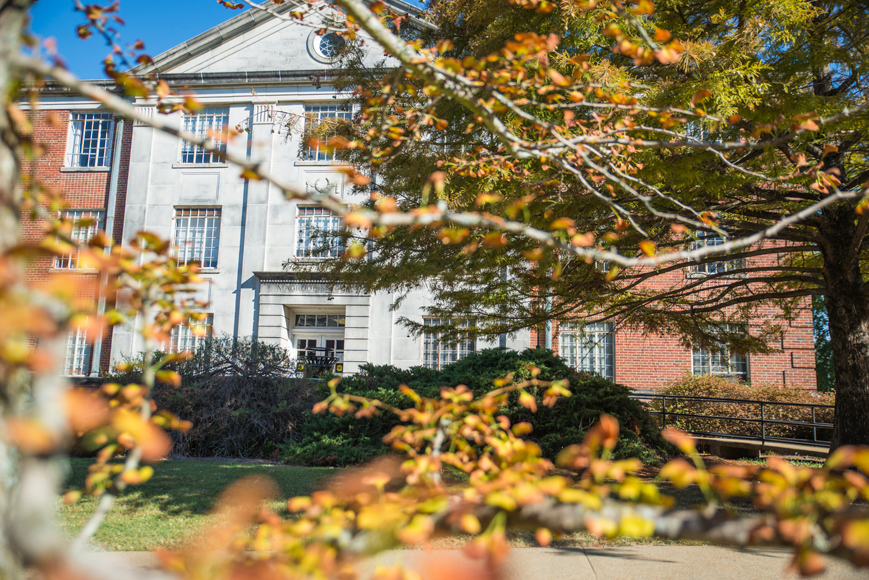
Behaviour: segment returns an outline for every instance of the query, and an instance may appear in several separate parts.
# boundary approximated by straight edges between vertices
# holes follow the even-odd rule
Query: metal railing
[[[671,426],[679,426],[678,418],[722,421],[753,424],[760,424],[760,434],[756,435],[723,431],[708,431],[683,429],[690,433],[698,436],[721,437],[760,441],[761,443],[772,442],[798,443],[822,447],[829,447],[829,440],[819,439],[817,431],[832,430],[833,426],[831,422],[818,421],[816,409],[834,409],[834,405],[803,403],[794,403],[683,395],[633,393],[630,397],[645,402],[649,413],[661,417],[661,428],[668,427],[668,417],[672,419]],[[712,403],[720,403],[759,407],[761,417],[741,417],[726,415],[709,415],[692,412],[681,412],[679,402]],[[811,421],[799,421],[780,419],[769,416],[768,411],[772,408],[788,408],[811,408]],[[776,425],[811,428],[813,437],[784,437],[768,434],[767,426]],[[654,401],[660,401],[660,405],[655,405]],[[668,411],[668,400],[672,404]]]

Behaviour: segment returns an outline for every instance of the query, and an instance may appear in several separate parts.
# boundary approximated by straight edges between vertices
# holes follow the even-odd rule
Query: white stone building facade
[[[317,260],[312,231],[339,226],[340,219],[309,202],[285,200],[281,192],[268,182],[241,179],[239,169],[160,131],[142,125],[133,127],[123,233],[124,242],[143,229],[173,240],[182,259],[201,261],[206,281],[200,296],[209,302],[209,332],[282,345],[294,359],[312,347],[333,351],[347,373],[353,373],[365,362],[405,367],[422,364],[438,367],[472,350],[498,346],[498,341],[447,345],[431,335],[413,336],[395,321],[402,316],[422,323],[428,298],[424,288],[413,292],[395,310],[393,293],[367,294],[330,290],[324,279],[302,275],[285,266],[292,260]],[[170,119],[180,127],[202,134],[225,127],[244,129],[227,143],[228,152],[254,160],[277,179],[321,192],[331,191],[350,203],[361,202],[328,152],[306,150],[300,155],[304,117],[350,115],[330,83],[335,36],[316,35],[315,28],[283,21],[266,14],[248,11],[156,57],[153,69],[174,88],[190,87],[204,107],[194,115],[173,114]],[[113,362],[142,350],[132,329],[116,329],[111,343]],[[521,349],[529,347],[530,333],[507,340],[508,348]],[[369,42],[371,63],[382,59],[382,51]],[[135,102],[146,114],[156,114],[151,101]],[[186,345],[183,328],[174,345]],[[411,11],[411,6],[401,5],[396,8]]]

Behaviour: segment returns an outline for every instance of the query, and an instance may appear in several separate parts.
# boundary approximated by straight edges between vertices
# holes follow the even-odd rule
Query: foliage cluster
[[[820,405],[834,405],[835,395],[773,385],[749,385],[710,375],[686,375],[681,379],[670,384],[661,393],[666,394],[696,396],[729,399],[740,399],[778,403],[794,403]],[[754,419],[761,419],[761,409],[759,404],[681,400],[667,400],[667,413],[685,413]],[[761,423],[722,419],[712,419],[692,417],[675,417],[667,415],[667,426],[674,426],[687,431],[761,436]],[[812,409],[807,407],[789,407],[773,405],[764,405],[764,418],[770,420],[812,422]],[[812,427],[805,426],[766,424],[765,436],[774,437],[811,439],[813,435]],[[814,417],[817,422],[833,423],[833,408],[816,408]],[[818,440],[830,440],[831,429],[817,429]],[[661,401],[654,401],[654,410],[661,411]]]
[[[368,94],[371,143],[352,143],[379,161],[407,142],[441,144],[427,128],[449,128],[441,105],[465,108],[475,122],[454,127],[467,135],[443,169],[453,176],[478,178],[459,199],[448,200],[447,175],[431,176],[416,205],[377,195],[372,209],[347,208],[337,196],[315,196],[269,176],[267,168],[137,111],[128,101],[77,80],[60,67],[17,54],[28,0],[4,4],[0,24],[0,85],[14,101],[16,88],[47,77],[147,126],[156,127],[239,164],[244,179],[268,179],[286,195],[317,202],[343,216],[345,225],[381,237],[397,226],[423,226],[438,232],[438,242],[499,273],[488,278],[472,268],[474,285],[511,269],[514,304],[523,306],[559,278],[567,285],[543,298],[586,296],[602,315],[627,310],[649,328],[691,335],[690,326],[728,314],[745,317],[757,299],[781,300],[783,316],[798,297],[826,295],[839,380],[834,451],[823,469],[798,469],[774,458],[766,467],[704,466],[690,437],[672,428],[664,436],[693,460],[675,459],[660,474],[678,487],[697,484],[708,501],[702,511],[677,511],[656,485],[638,479],[639,459],[615,459],[620,421],[606,414],[558,456],[558,464],[575,476],[555,473],[540,444],[524,438],[535,426],[509,419],[510,409],[555,408],[561,397],[579,398],[560,377],[547,383],[533,364],[525,381],[508,374],[477,398],[467,387],[444,388],[433,398],[401,386],[413,405],[401,408],[361,395],[338,393],[332,380],[327,398],[314,408],[360,419],[390,412],[401,421],[385,439],[405,460],[385,461],[287,505],[299,517],[284,519],[261,505],[275,490],[261,478],[235,485],[226,493],[218,520],[196,552],[163,554],[163,565],[185,577],[355,578],[358,559],[397,544],[422,545],[436,533],[472,534],[471,551],[495,564],[504,560],[507,528],[532,528],[540,545],[549,545],[554,534],[586,529],[599,536],[656,536],[793,547],[793,567],[808,576],[823,571],[822,553],[842,555],[863,566],[869,565],[869,521],[861,505],[869,498],[869,449],[843,444],[867,442],[865,427],[868,302],[862,274],[869,214],[866,209],[864,54],[852,49],[866,43],[865,9],[857,2],[744,3],[671,3],[591,1],[557,5],[576,32],[557,54],[563,25],[516,36],[496,53],[455,54],[448,38],[423,53],[391,33],[383,3],[354,0],[336,0],[351,17],[343,34],[353,38],[361,26],[405,67]],[[58,308],[40,307],[38,329],[26,307],[49,301],[28,291],[17,264],[28,250],[17,239],[21,178],[17,157],[42,151],[18,105],[6,101],[0,111],[0,308],[8,325],[0,339],[0,415],[5,436],[0,444],[0,510],[4,523],[0,543],[0,577],[22,577],[24,565],[36,565],[50,578],[88,577],[68,555],[88,541],[120,493],[154,474],[139,462],[157,460],[169,450],[164,428],[186,426],[169,414],[151,413],[156,380],[181,385],[182,375],[168,367],[186,358],[185,353],[157,358],[154,352],[176,326],[202,319],[202,306],[190,297],[191,284],[200,281],[196,265],[179,265],[167,240],[139,233],[139,254],[117,251],[103,234],[85,261],[128,300],[97,323],[135,325],[145,346],[141,384],[104,384],[102,399],[78,392],[68,397],[43,348],[84,325],[94,305],[65,296]],[[717,261],[723,249],[682,251],[697,241],[697,231],[723,237],[732,259],[745,257],[753,241],[776,234],[777,265],[764,276],[735,277],[720,272],[662,296],[646,296],[641,283],[656,273],[641,267],[692,260]],[[101,498],[71,550],[50,528],[61,451],[73,434],[101,449],[80,490],[66,494],[71,503],[83,492]],[[196,102],[171,96],[167,82],[154,74],[147,82],[117,71],[108,58],[106,71],[129,97],[157,97],[159,111],[196,110]],[[641,270],[611,268],[593,291],[571,274],[596,258]],[[745,519],[715,508],[730,497],[750,497],[764,515]],[[116,46],[106,22],[119,5],[83,9],[92,27]],[[57,226],[43,245],[57,256],[83,247]],[[51,187],[34,183],[29,210],[63,207]],[[718,134],[711,142],[677,131],[687,117]],[[445,465],[468,474],[468,486],[452,489],[440,480]],[[549,1],[514,0],[536,14],[551,14],[556,7]],[[527,326],[528,318],[493,316],[488,331],[504,332],[504,320]],[[482,300],[475,286],[473,299],[487,307],[505,288],[492,288]],[[424,95],[420,103],[397,104],[391,94]],[[408,572],[394,569],[375,572],[378,578],[409,578]],[[574,313],[584,305],[554,300]],[[516,247],[506,233],[532,242]],[[45,338],[33,352],[18,347]],[[667,309],[690,316],[670,321]],[[454,282],[463,298],[467,277]],[[33,406],[22,404],[31,387]],[[112,459],[126,450],[123,465]]]
[[[294,377],[293,366],[284,349],[279,346],[226,336],[210,340],[197,350],[190,360],[171,365],[180,377],[180,385],[158,382],[153,391],[153,399],[158,406],[190,421],[193,425],[187,432],[173,431],[173,453],[193,457],[276,457],[278,444],[299,437],[301,423],[308,415],[313,404],[322,397],[312,380]],[[110,378],[115,382],[135,382],[140,378],[141,360],[128,366],[125,373]]]
[[[639,457],[647,461],[655,461],[665,446],[650,418],[639,403],[629,397],[629,389],[598,377],[576,373],[549,350],[529,349],[521,353],[499,349],[488,349],[471,355],[446,367],[440,372],[421,367],[404,370],[389,366],[365,365],[359,374],[343,379],[340,386],[341,393],[375,399],[396,408],[406,408],[412,401],[398,390],[403,383],[423,397],[437,398],[442,387],[466,386],[479,397],[495,389],[500,378],[512,375],[514,380],[531,379],[532,369],[540,370],[536,377],[542,380],[568,379],[571,397],[559,399],[552,408],[542,404],[544,389],[532,387],[527,391],[535,397],[537,412],[533,413],[518,402],[518,395],[512,397],[502,412],[513,423],[526,422],[534,427],[528,438],[540,446],[545,457],[552,459],[565,447],[581,439],[588,428],[604,413],[617,417],[623,429],[623,436],[615,452],[617,457]],[[398,416],[385,412],[359,421],[353,417],[311,413],[302,424],[303,439],[290,441],[282,447],[285,460],[310,465],[351,465],[372,459],[387,452],[388,448],[382,441],[383,437],[401,422]],[[324,398],[329,392],[325,384],[320,384],[317,394]]]

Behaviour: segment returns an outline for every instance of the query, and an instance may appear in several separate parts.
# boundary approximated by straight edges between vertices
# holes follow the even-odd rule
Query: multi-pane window
[[[320,55],[325,58],[330,60],[334,59],[339,55],[345,44],[344,39],[334,33],[329,33],[320,37],[317,45],[317,49]]]
[[[177,250],[178,263],[200,262],[203,268],[217,268],[219,243],[221,212],[220,208],[177,208],[176,213],[174,227],[173,243]]]
[[[328,151],[324,145],[330,137],[335,136],[341,123],[352,120],[352,111],[349,104],[338,103],[332,104],[305,105],[305,137],[313,142],[303,144],[303,159],[313,161],[333,161],[337,159],[335,150]]]
[[[63,369],[64,376],[85,376],[89,374],[90,370],[92,354],[92,346],[87,340],[86,331],[82,328],[68,332]]]
[[[584,325],[572,322],[565,322],[560,325],[560,354],[568,366],[577,370],[597,375],[610,380],[614,380],[614,350],[613,325],[609,322],[600,322],[588,323]]]
[[[330,258],[339,257],[342,253],[343,240],[338,234],[342,227],[342,218],[324,208],[315,206],[299,206],[296,220],[297,234],[296,239],[295,256],[303,258]]]
[[[195,114],[183,116],[183,130],[204,139],[212,139],[221,152],[225,152],[226,147],[225,134],[227,130],[229,113],[227,107],[205,108]],[[188,164],[202,164],[219,163],[223,161],[218,153],[213,152],[186,141],[182,141],[181,152],[181,163]]]
[[[65,211],[64,218],[72,222],[73,226],[69,237],[81,247],[86,245],[103,226],[104,211],[83,210]],[[80,251],[76,249],[70,254],[56,257],[54,267],[62,269],[76,269],[88,266],[81,261]]]
[[[433,369],[438,370],[449,364],[457,361],[475,352],[476,348],[475,338],[469,336],[454,338],[447,338],[441,331],[433,327],[454,326],[464,330],[473,327],[473,322],[465,319],[454,319],[424,318],[424,326],[434,328],[426,329],[423,333],[423,366]]]
[[[294,316],[293,332],[297,358],[309,376],[318,376],[324,372],[343,372],[344,353],[345,347],[344,333],[346,322],[345,314],[298,314]]]
[[[345,316],[342,314],[299,314],[295,316],[295,328],[345,328]]]
[[[712,375],[735,378],[745,381],[749,378],[748,358],[745,354],[732,351],[724,345],[717,349],[694,348],[692,358],[692,372],[696,375]],[[745,328],[736,328],[736,332],[745,333]]]
[[[109,167],[111,154],[114,125],[114,121],[111,113],[92,113],[72,113],[70,120],[70,131],[67,148],[66,167]]]
[[[344,359],[344,339],[339,337],[332,338],[322,337],[315,338],[299,338],[296,343],[298,359],[309,361],[325,360],[334,364],[343,363]]]
[[[204,320],[197,321],[193,321],[188,325],[179,325],[173,328],[170,335],[169,352],[175,353],[180,352],[194,352],[206,343],[212,336],[213,318],[213,314],[208,314]]]
[[[745,260],[742,258],[711,261],[695,265],[691,268],[694,273],[710,275],[736,271],[745,268]],[[724,240],[721,236],[707,235],[701,235],[700,241],[693,243],[693,249],[696,249],[707,246],[719,246],[724,244]]]

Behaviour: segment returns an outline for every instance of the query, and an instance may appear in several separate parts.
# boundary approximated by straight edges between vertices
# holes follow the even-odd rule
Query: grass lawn
[[[277,513],[286,515],[286,499],[293,496],[309,494],[322,486],[325,479],[338,472],[333,468],[312,468],[196,460],[167,460],[155,465],[155,473],[152,479],[142,485],[134,486],[118,499],[92,541],[104,549],[121,551],[136,550],[149,550],[160,547],[179,548],[209,522],[209,511],[221,492],[237,479],[252,475],[265,475],[273,479],[281,489],[281,500],[273,502],[271,506]],[[73,536],[80,529],[94,511],[97,502],[92,498],[85,498],[71,506],[60,506],[61,526]],[[67,484],[69,488],[82,487],[91,459],[71,459],[71,474]]]
[[[103,549],[120,551],[165,548],[180,548],[210,522],[209,511],[221,492],[238,479],[253,475],[264,475],[273,479],[280,488],[281,498],[270,505],[279,515],[287,515],[286,499],[293,496],[307,495],[323,486],[326,479],[341,470],[329,468],[293,467],[283,465],[253,464],[207,460],[167,460],[155,465],[154,477],[144,484],[130,488],[117,502],[92,541]],[[85,498],[75,505],[60,507],[61,526],[73,536],[88,519],[96,506],[96,499]],[[557,546],[653,544],[672,544],[669,540],[620,538],[609,541],[596,538],[587,533],[568,534],[557,542]],[[681,491],[662,483],[661,491],[676,498],[676,508],[687,508],[703,503],[703,495],[695,485]],[[90,459],[72,459],[68,488],[82,487]],[[511,543],[516,546],[536,546],[532,533],[511,533]],[[457,547],[468,539],[459,537],[435,540],[434,547]],[[749,502],[737,499],[728,506],[740,513],[751,513],[753,509]],[[810,462],[793,462],[806,465]]]

